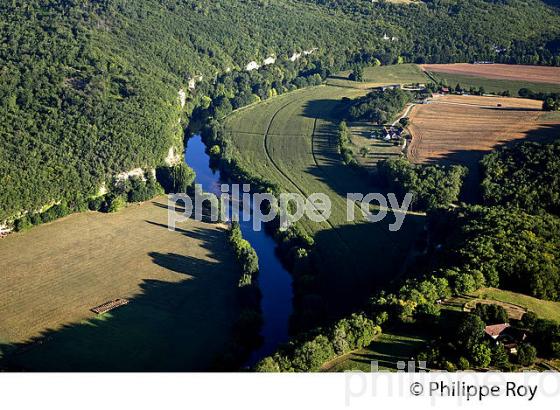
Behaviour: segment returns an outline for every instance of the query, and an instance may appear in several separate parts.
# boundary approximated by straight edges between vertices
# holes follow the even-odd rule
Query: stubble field
[[[15,234],[0,241],[0,273],[0,354],[12,367],[33,370],[125,371],[144,370],[200,370],[209,368],[228,343],[231,324],[236,316],[237,265],[225,238],[226,232],[218,226],[192,221],[181,224],[179,231],[171,232],[167,229],[167,210],[165,197],[150,202],[132,206],[116,214],[83,213],[76,214],[21,234]],[[130,303],[107,314],[96,316],[89,309],[115,298],[128,298]]]
[[[503,144],[535,135],[535,137],[549,135],[559,123],[543,116],[542,102],[534,100],[498,97],[456,96],[437,97],[430,103],[416,106],[411,113],[409,129],[413,137],[408,154],[410,159],[416,163],[435,161],[447,161],[470,166],[485,153]]]
[[[495,64],[477,64],[459,63],[457,64],[426,64],[421,66],[424,71],[430,72],[443,73],[481,77],[489,79],[523,81],[554,84],[560,84],[560,67],[519,65]]]

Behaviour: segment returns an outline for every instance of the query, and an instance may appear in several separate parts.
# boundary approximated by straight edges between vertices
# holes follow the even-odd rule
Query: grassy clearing
[[[300,193],[307,196],[313,193],[326,193],[332,201],[332,214],[328,223],[316,223],[304,218],[299,224],[305,231],[315,237],[318,251],[321,256],[319,268],[324,275],[323,283],[329,302],[335,306],[341,303],[354,303],[369,293],[373,284],[386,281],[397,274],[414,240],[415,233],[423,224],[423,217],[408,216],[402,229],[395,233],[389,233],[388,224],[395,221],[391,214],[384,223],[366,224],[356,208],[357,221],[348,223],[346,215],[346,194],[350,192],[377,192],[362,175],[342,163],[337,146],[337,125],[343,97],[354,98],[364,94],[362,90],[328,86],[320,86],[283,95],[247,109],[232,114],[226,121],[226,128],[232,136],[235,155],[243,166],[259,175],[277,183],[287,192]]]
[[[364,89],[385,85],[394,84],[427,83],[430,80],[417,64],[401,64],[399,65],[393,65],[374,67],[368,67],[364,68],[364,82],[357,82],[348,80],[351,71],[343,71],[332,77],[328,80],[328,84],[337,86]]]
[[[210,368],[214,359],[228,343],[231,324],[236,317],[236,289],[238,274],[237,267],[222,228],[193,221],[181,225],[179,231],[171,232],[167,229],[167,210],[165,197],[152,202],[132,206],[116,214],[83,213],[73,215],[22,234],[14,234],[0,242],[3,280],[0,285],[0,337],[4,343],[3,349],[13,366],[35,370],[127,371],[140,370],[202,370]],[[97,317],[88,310],[93,307],[115,298],[129,298],[129,305]]]
[[[401,361],[408,361],[425,347],[427,340],[425,336],[418,333],[401,331],[392,331],[383,334],[367,348],[354,352],[326,364],[325,367],[326,371],[333,372],[356,371],[369,372],[372,370],[371,361],[378,361],[378,370],[383,371],[396,371],[398,362]]]
[[[399,158],[402,154],[402,145],[396,145],[391,141],[387,142],[376,138],[374,139],[369,136],[374,129],[381,131],[383,127],[374,125],[364,122],[355,122],[348,124],[351,134],[351,148],[357,161],[368,170],[373,170],[379,161],[391,158]],[[361,148],[365,148],[369,151],[365,156],[360,153]]]
[[[512,304],[533,312],[541,318],[557,321],[560,321],[560,302],[547,301],[542,300],[518,293],[492,288],[487,288],[479,290],[472,295],[478,299],[485,300],[492,300],[500,302]]]
[[[430,77],[439,82],[442,82],[453,88],[458,84],[467,89],[483,87],[487,93],[499,93],[505,91],[509,91],[511,96],[518,97],[518,91],[522,88],[527,88],[535,92],[560,92],[560,84],[551,84],[535,82],[499,79],[494,79],[451,73],[429,72]]]

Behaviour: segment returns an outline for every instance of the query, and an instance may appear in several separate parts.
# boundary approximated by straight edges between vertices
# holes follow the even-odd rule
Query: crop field
[[[338,86],[364,89],[391,84],[401,84],[426,83],[430,81],[429,79],[419,66],[414,64],[402,64],[400,65],[394,65],[374,67],[368,67],[364,68],[364,75],[363,82],[358,82],[347,80],[352,71],[343,71],[328,79],[328,84]]]
[[[560,85],[560,67],[519,65],[495,64],[475,64],[461,63],[459,64],[427,64],[421,66],[423,70],[431,72],[462,75],[486,78],[489,79],[519,81],[525,81],[533,83],[544,83]]]
[[[522,80],[494,79],[454,73],[432,72],[428,73],[433,79],[448,85],[454,89],[458,83],[464,89],[468,90],[472,88],[478,89],[482,86],[486,93],[492,93],[497,94],[508,90],[511,96],[517,96],[520,89],[525,88],[529,89],[535,92],[560,92],[560,84],[537,82]]]
[[[192,221],[181,224],[179,230],[172,232],[167,229],[167,210],[165,197],[144,204],[131,206],[116,214],[86,213],[76,214],[21,234],[14,234],[0,241],[1,278],[0,285],[0,350],[11,367],[34,370],[67,371],[197,370],[208,369],[230,340],[230,327],[236,316],[236,291],[238,268],[221,227]],[[89,311],[93,307],[118,298],[127,298],[130,304],[98,316]]]
[[[412,141],[408,150],[408,156],[411,161],[417,163],[425,163],[436,162],[461,164],[467,166],[470,172],[467,186],[471,186],[478,181],[478,163],[483,155],[497,147],[516,140],[556,137],[560,126],[560,122],[542,112],[542,102],[534,100],[498,97],[454,96],[435,97],[430,104],[417,105],[411,112],[409,130],[412,136]]]
[[[414,162],[427,162],[435,160],[447,160],[454,162],[469,164],[470,157],[477,157],[508,141],[525,138],[532,133],[547,133],[558,124],[554,119],[550,120],[543,116],[541,101],[515,98],[464,96],[444,96],[434,98],[430,104],[417,105],[411,112],[409,129],[414,136],[409,151],[409,158]]]
[[[226,121],[226,128],[232,137],[235,156],[243,166],[261,176],[279,184],[285,192],[301,193],[306,197],[313,193],[326,193],[332,201],[332,214],[327,223],[316,223],[306,219],[300,221],[301,228],[315,237],[320,271],[324,276],[323,284],[327,293],[331,292],[330,304],[358,302],[359,297],[356,289],[362,290],[365,297],[374,283],[384,282],[399,273],[402,263],[413,243],[416,230],[421,228],[423,221],[419,216],[407,216],[405,223],[399,232],[389,233],[388,224],[394,222],[394,216],[390,214],[386,220],[377,224],[365,223],[359,210],[355,209],[357,218],[355,222],[348,222],[346,216],[346,194],[377,192],[362,175],[342,163],[338,150],[336,137],[339,111],[344,97],[354,98],[364,94],[361,90],[329,86],[320,86],[283,95],[232,114]]]

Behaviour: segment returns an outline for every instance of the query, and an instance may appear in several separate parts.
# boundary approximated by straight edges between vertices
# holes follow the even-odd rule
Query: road
[[[393,127],[397,125],[401,119],[406,118],[408,117],[411,111],[416,105],[415,103],[410,103],[404,113],[395,121],[392,124]]]

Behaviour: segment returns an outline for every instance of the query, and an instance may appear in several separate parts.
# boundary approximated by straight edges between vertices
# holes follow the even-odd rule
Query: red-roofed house
[[[510,327],[511,326],[507,323],[503,323],[505,324],[499,324],[487,326],[485,328],[485,333],[493,339],[496,340],[502,335],[504,331]]]
[[[485,334],[493,340],[498,344],[502,344],[510,354],[517,354],[517,348],[520,343],[524,342],[527,336],[523,331],[512,328],[507,322],[503,324],[499,324],[487,326],[485,328]]]

